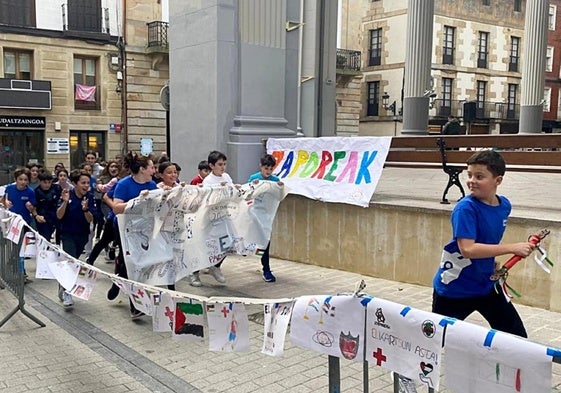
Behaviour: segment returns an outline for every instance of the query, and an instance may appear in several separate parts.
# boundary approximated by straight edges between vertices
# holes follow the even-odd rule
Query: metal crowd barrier
[[[46,326],[44,323],[25,309],[24,288],[25,288],[24,265],[24,258],[19,256],[21,246],[25,237],[24,233],[20,237],[20,241],[17,245],[10,240],[6,238],[2,230],[0,230],[0,290],[7,290],[15,296],[18,302],[17,306],[5,317],[0,322],[0,328],[19,311],[36,323],[42,327]]]

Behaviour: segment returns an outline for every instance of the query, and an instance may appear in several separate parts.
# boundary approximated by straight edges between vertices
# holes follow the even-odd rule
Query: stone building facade
[[[166,2],[103,0],[64,1],[46,0],[8,0],[0,3],[0,139],[0,185],[11,180],[11,172],[17,167],[33,162],[40,163],[50,170],[60,161],[68,168],[74,168],[83,161],[85,152],[93,151],[102,159],[108,159],[129,149],[140,150],[140,138],[147,136],[154,139],[154,150],[165,150],[166,114],[160,102],[159,93],[169,77],[166,48],[157,49],[154,55],[148,48],[148,23],[167,19]]]
[[[464,122],[471,133],[509,133],[517,131],[520,112],[521,86],[524,46],[524,29],[526,0],[470,1],[435,0],[431,85],[427,87],[427,95],[432,94],[429,116],[429,129],[438,133],[450,114],[464,120],[464,108],[468,110],[469,121]],[[407,25],[407,0],[343,1],[340,36],[362,52],[362,67],[360,135],[390,135],[401,130],[401,113],[403,97],[406,31]],[[544,95],[544,131],[555,130],[559,111],[559,64],[557,11],[559,0],[551,0],[549,7],[549,24],[546,84]],[[362,12],[360,23],[344,23],[348,18],[356,18],[357,12]],[[345,16],[348,11],[354,16]]]

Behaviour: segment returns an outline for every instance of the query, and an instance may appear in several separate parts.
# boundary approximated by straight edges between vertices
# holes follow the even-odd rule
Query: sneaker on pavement
[[[211,274],[217,282],[221,283],[225,283],[227,281],[222,273],[220,268],[216,266],[213,266],[209,268],[210,275]]]
[[[194,287],[201,287],[202,285],[199,275],[198,271],[197,273],[190,274],[188,278],[189,280],[190,285]]]
[[[131,319],[134,320],[139,318],[145,315],[145,314],[138,310],[133,310],[135,311],[131,311]]]
[[[210,268],[203,268],[205,269],[201,269],[200,272],[204,274],[210,274]]]
[[[63,298],[63,306],[67,308],[72,307],[74,303],[73,300],[72,296],[66,292],[63,292],[62,296]]]
[[[264,271],[263,274],[263,280],[266,282],[274,282],[276,281],[276,277],[273,275],[271,271]]]
[[[112,285],[107,294],[107,300],[111,302],[116,300],[119,294],[120,289],[119,288],[117,285],[113,284]]]
[[[64,288],[60,285],[58,287],[58,297],[61,302],[63,301]]]
[[[108,256],[110,260],[114,260],[116,256],[116,251],[114,247],[110,247],[110,248],[108,252]]]

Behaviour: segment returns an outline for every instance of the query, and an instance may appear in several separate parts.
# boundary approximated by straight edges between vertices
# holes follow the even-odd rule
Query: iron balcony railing
[[[481,102],[475,102],[475,120],[519,120],[520,112],[520,105],[500,102],[494,102],[485,101]],[[460,101],[454,100],[450,101],[446,101],[442,99],[435,99],[433,105],[433,111],[429,112],[434,116],[439,117],[445,117],[452,116],[462,118],[464,117],[464,104],[466,101]]]
[[[160,21],[155,21],[147,23],[148,29],[148,41],[147,46],[150,48],[158,47],[168,49],[168,31],[169,23]]]
[[[336,53],[336,69],[342,70],[359,71],[361,67],[361,52],[353,50],[341,49],[338,48]]]

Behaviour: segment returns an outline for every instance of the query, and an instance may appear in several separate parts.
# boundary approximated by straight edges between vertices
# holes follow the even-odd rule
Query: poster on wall
[[[69,146],[69,139],[67,138],[47,138],[47,153],[52,154],[69,154],[70,151]]]

